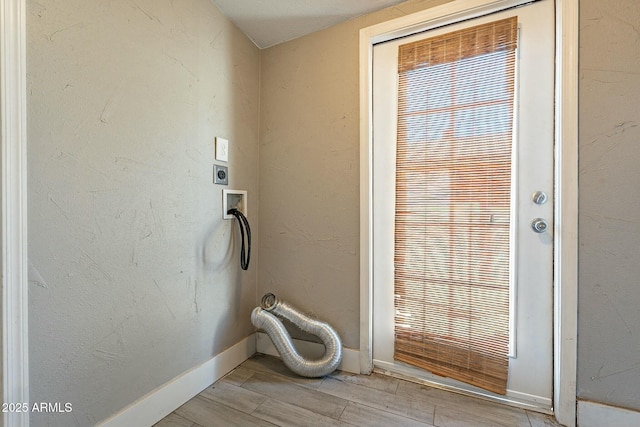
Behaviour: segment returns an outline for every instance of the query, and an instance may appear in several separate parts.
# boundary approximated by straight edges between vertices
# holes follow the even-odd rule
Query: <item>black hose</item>
[[[247,219],[244,214],[235,208],[231,208],[227,213],[234,216],[238,221],[241,233],[242,242],[241,245],[240,263],[243,270],[248,270],[250,260],[251,252],[251,230]],[[247,243],[245,248],[245,230],[246,228]]]

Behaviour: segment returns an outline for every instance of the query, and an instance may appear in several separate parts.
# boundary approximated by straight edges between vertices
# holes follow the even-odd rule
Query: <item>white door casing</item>
[[[393,360],[394,326],[393,260],[394,254],[395,148],[397,121],[397,58],[399,45],[514,16],[518,17],[519,34],[516,84],[513,175],[516,206],[514,228],[515,232],[513,262],[515,279],[512,288],[512,348],[509,367],[508,399],[548,410],[551,406],[552,376],[552,281],[553,239],[550,231],[540,234],[533,232],[530,225],[533,218],[543,217],[551,224],[553,216],[552,198],[553,184],[553,106],[554,41],[553,1],[543,0],[529,6],[513,9],[376,45],[374,49],[373,88],[373,232],[374,236],[373,257],[373,351],[374,365],[383,369],[420,377],[423,372]],[[485,394],[478,389],[426,374],[423,378]],[[541,205],[533,203],[530,195],[540,190],[549,195],[549,201]]]
[[[553,183],[556,190],[554,197],[555,205],[553,216],[553,237],[555,249],[553,272],[554,280],[553,305],[553,409],[558,420],[564,425],[575,426],[575,375],[576,371],[577,293],[577,101],[578,79],[577,69],[578,43],[578,2],[574,0],[556,0],[554,4],[556,37],[555,77],[555,177]],[[378,43],[406,36],[470,18],[482,16],[529,2],[522,0],[460,0],[360,30],[361,126],[361,227],[361,348],[361,372],[370,372],[373,367],[373,308],[372,304],[373,234],[372,202],[373,178],[372,84],[373,46]]]
[[[21,404],[29,402],[28,326],[27,227],[26,116],[26,7],[25,0],[0,0],[0,71],[1,81],[0,85],[2,141],[1,159],[2,179],[2,344],[3,361],[2,370],[2,395],[4,403]],[[29,426],[29,411],[6,411],[2,418],[5,426]]]

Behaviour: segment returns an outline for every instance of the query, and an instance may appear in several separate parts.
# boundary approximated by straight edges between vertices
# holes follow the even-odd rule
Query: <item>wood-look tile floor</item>
[[[318,379],[301,378],[290,372],[278,358],[262,355],[255,355],[237,368],[159,422],[154,427],[267,426],[383,426],[491,427],[555,427],[559,426],[552,417],[461,395],[378,374],[358,375],[337,371],[326,377]]]

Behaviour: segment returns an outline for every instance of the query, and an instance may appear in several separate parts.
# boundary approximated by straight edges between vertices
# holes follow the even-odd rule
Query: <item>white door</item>
[[[394,360],[394,242],[396,143],[398,96],[398,46],[407,43],[510,17],[517,16],[519,30],[516,69],[512,164],[511,261],[510,308],[510,349],[507,399],[549,409],[552,401],[553,303],[552,297],[553,253],[552,222],[553,216],[554,64],[554,0],[542,0],[535,3],[376,45],[373,52],[373,279],[373,361],[374,367],[484,395],[491,393],[457,381],[436,376],[425,371]],[[531,222],[542,217],[547,223],[547,229],[540,233],[533,230]],[[541,191],[547,196],[545,202],[532,196]]]

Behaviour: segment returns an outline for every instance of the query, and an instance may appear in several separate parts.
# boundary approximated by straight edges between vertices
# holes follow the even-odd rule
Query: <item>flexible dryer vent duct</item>
[[[251,320],[254,326],[265,331],[278,351],[285,365],[296,374],[306,377],[321,377],[334,371],[340,363],[342,358],[342,346],[340,338],[334,329],[326,323],[311,318],[301,313],[283,301],[279,300],[274,294],[270,293],[263,295],[261,307],[257,307],[252,311]],[[325,347],[325,353],[320,359],[310,360],[300,355],[297,351],[288,332],[278,317],[287,319],[299,328],[320,338]]]

